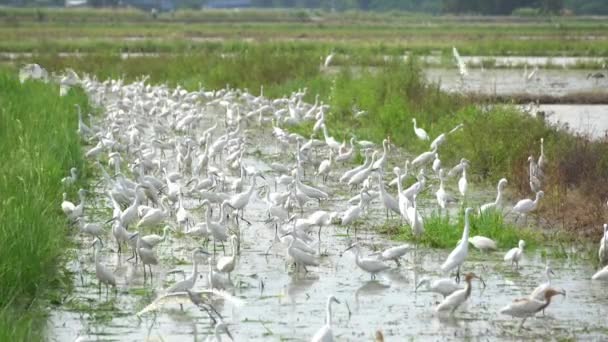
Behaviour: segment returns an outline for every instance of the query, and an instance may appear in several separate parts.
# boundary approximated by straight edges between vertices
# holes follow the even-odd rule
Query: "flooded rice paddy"
[[[326,298],[333,293],[343,304],[333,306],[333,326],[335,338],[342,341],[371,341],[377,329],[389,340],[452,340],[571,339],[602,340],[608,332],[608,299],[605,283],[589,280],[595,269],[594,261],[568,257],[551,260],[554,271],[553,285],[567,290],[567,297],[556,299],[543,316],[528,320],[524,329],[517,332],[518,321],[497,312],[514,298],[525,296],[545,280],[543,274],[546,261],[539,250],[526,252],[520,269],[516,271],[502,261],[505,250],[515,246],[498,246],[502,250],[486,255],[472,250],[464,266],[464,271],[474,271],[485,279],[487,287],[474,283],[471,298],[453,316],[439,315],[434,310],[441,297],[415,288],[422,276],[441,277],[439,267],[450,251],[421,247],[408,253],[399,267],[394,264],[374,281],[356,266],[353,252],[342,253],[354,240],[360,241],[366,254],[395,244],[374,230],[385,221],[384,210],[375,200],[355,233],[353,228],[348,236],[345,228],[335,225],[323,227],[321,244],[316,247],[323,253],[319,267],[309,267],[309,272],[296,274],[286,261],[286,246],[275,240],[275,229],[266,220],[266,205],[258,195],[254,197],[244,213],[251,225],[242,222],[238,228],[232,220],[231,229],[241,231],[240,253],[229,292],[246,302],[242,307],[220,302],[215,302],[236,341],[307,341],[324,322]],[[190,304],[185,304],[182,312],[178,304],[167,305],[157,312],[136,316],[137,312],[150,303],[172,283],[185,277],[173,270],[183,270],[187,276],[192,270],[191,251],[202,242],[176,232],[157,248],[161,265],[153,267],[154,279],[145,283],[141,266],[127,260],[131,251],[119,255],[108,226],[101,262],[114,271],[118,282],[118,293],[98,293],[91,238],[79,236],[74,254],[78,256],[67,266],[73,271],[74,291],[65,295],[63,305],[53,308],[48,328],[48,339],[52,341],[91,340],[141,341],[201,341],[214,332],[206,314]],[[248,147],[242,163],[266,174],[266,183],[274,187],[270,162],[292,165],[293,157],[288,153],[280,153],[270,136],[270,128],[250,124],[247,129]],[[340,211],[347,208],[346,200],[353,195],[344,184],[335,182],[347,167],[339,165],[332,170],[328,184],[320,186],[329,192],[331,200],[309,202],[305,208],[305,215],[317,210]],[[96,193],[86,211],[88,221],[105,221],[111,217],[111,206],[101,193]],[[199,109],[203,120],[189,134],[198,136],[226,112],[204,105]],[[183,204],[193,215],[195,224],[203,221],[199,200],[188,198]],[[208,259],[202,258],[199,267],[201,274],[194,289],[207,289]],[[106,95],[100,105],[109,107],[108,101],[121,101],[127,92],[116,91]],[[482,191],[473,196],[473,203],[482,203],[493,198],[493,193]],[[403,153],[394,153],[389,156],[388,169],[403,163]],[[318,185],[310,167],[306,170],[305,183]],[[434,201],[426,199],[427,212],[434,209]],[[124,153],[127,163],[132,163],[136,156]],[[129,111],[125,100],[119,107],[121,111]],[[455,181],[449,181],[448,188],[455,193]],[[168,163],[169,171],[175,171],[175,163]],[[168,151],[167,160],[174,160],[175,155]],[[181,179],[181,187],[186,187],[187,179]],[[226,243],[226,254],[231,253],[230,245]],[[433,183],[429,194],[437,189]],[[573,248],[571,256],[579,252]]]

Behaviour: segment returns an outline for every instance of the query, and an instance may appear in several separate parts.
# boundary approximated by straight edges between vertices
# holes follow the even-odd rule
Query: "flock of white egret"
[[[414,133],[420,139],[429,141],[429,150],[409,160],[394,160],[390,138],[385,139],[379,151],[373,142],[350,139],[350,143],[338,141],[329,134],[325,117],[331,108],[317,100],[313,105],[304,102],[305,89],[277,99],[255,96],[246,91],[227,88],[215,91],[187,91],[179,87],[146,84],[146,78],[129,84],[120,80],[99,81],[86,75],[76,79],[71,74],[70,82],[81,86],[87,93],[93,106],[104,111],[99,119],[84,120],[79,107],[78,132],[88,146],[85,155],[102,178],[94,189],[78,191],[79,201],[73,204],[65,194],[60,208],[83,236],[90,236],[96,278],[106,289],[120,287],[122,281],[113,273],[113,265],[103,264],[98,256],[113,251],[130,255],[130,261],[142,269],[144,285],[158,281],[155,269],[161,262],[156,249],[171,239],[196,239],[200,246],[192,251],[192,274],[169,287],[136,315],[141,316],[170,304],[195,305],[206,312],[216,326],[211,340],[221,340],[223,334],[230,334],[227,322],[213,305],[216,300],[228,301],[238,308],[246,303],[230,294],[234,277],[239,271],[239,260],[249,256],[240,252],[243,230],[250,229],[247,205],[255,200],[265,202],[268,229],[275,229],[273,245],[283,245],[286,262],[294,266],[290,271],[296,275],[314,271],[322,258],[332,258],[332,253],[322,252],[323,234],[328,234],[328,227],[344,227],[348,234],[372,209],[385,210],[386,218],[394,214],[411,228],[416,240],[425,234],[425,214],[416,204],[423,191],[433,188],[439,210],[447,211],[467,196],[469,160],[462,158],[454,168],[446,169],[439,157],[440,150],[448,144],[449,137],[466,128],[461,124],[433,139],[413,120]],[[466,264],[469,244],[483,251],[496,250],[496,243],[489,237],[469,235],[471,215],[481,215],[490,211],[504,212],[507,179],[498,181],[495,201],[464,209],[464,225],[461,240],[437,270],[447,276],[455,272],[456,278],[423,279],[415,286],[441,295],[444,299],[433,309],[452,315],[472,294],[472,281],[477,279],[486,287],[481,273],[475,274]],[[390,268],[401,267],[400,259],[417,249],[417,245],[399,245],[373,253],[365,250],[365,241],[357,240],[345,249],[354,252],[356,265],[373,278]],[[540,284],[528,297],[516,299],[499,312],[522,319],[521,324],[549,306],[553,297],[566,291],[551,286],[550,276],[553,272],[547,263],[547,282]],[[525,217],[536,209],[543,196],[542,185],[547,160],[541,140],[540,159],[529,158],[530,188],[536,196],[515,203],[511,210],[517,217]],[[325,323],[311,339],[315,341],[332,341],[332,303],[340,303],[340,299],[329,293]],[[338,189],[355,194],[344,211],[330,211],[321,209]],[[259,149],[273,150],[277,161],[269,162],[267,169],[259,169],[245,160]],[[86,213],[91,205],[89,192],[95,192],[111,210],[107,217],[96,217]],[[517,269],[524,252],[525,242],[521,241],[504,255],[504,261]],[[314,122],[314,133],[308,138],[289,132],[288,127],[304,121]],[[68,188],[78,183],[79,171],[73,168],[62,182]],[[344,166],[352,164],[358,151],[365,157],[364,163],[344,172]],[[457,186],[460,196],[452,195],[446,185],[452,177],[458,177]],[[599,253],[602,263],[608,261],[604,233]],[[265,146],[253,146],[251,136],[261,132]],[[592,279],[608,279],[608,267],[596,273]],[[391,170],[395,177],[388,180],[390,164],[406,165]],[[196,281],[201,275],[207,276],[206,286]],[[464,275],[464,288],[460,283],[461,270],[468,270]],[[390,188],[396,185],[398,191],[393,195]],[[200,264],[208,269],[199,273]]]

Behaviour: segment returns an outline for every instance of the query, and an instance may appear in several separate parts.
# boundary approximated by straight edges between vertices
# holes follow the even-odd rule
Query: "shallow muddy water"
[[[469,68],[467,76],[462,79],[458,73],[458,69],[436,69],[430,68],[424,70],[428,80],[440,85],[441,89],[451,92],[475,93],[489,95],[514,95],[529,94],[535,96],[561,96],[579,93],[608,93],[608,77],[599,79],[587,78],[588,74],[595,72],[594,70],[574,69],[539,69],[532,77],[528,78],[533,69],[514,68],[510,69],[491,69]]]
[[[540,105],[537,109],[545,112],[547,121],[559,124],[573,132],[585,135],[593,139],[606,139],[608,136],[608,105]]]
[[[255,197],[244,212],[253,225],[241,224],[241,253],[231,279],[236,286],[228,291],[247,302],[239,308],[227,303],[215,303],[227,322],[236,341],[308,340],[324,322],[326,298],[333,293],[343,304],[333,306],[333,327],[336,338],[343,341],[370,341],[378,329],[390,340],[433,340],[549,338],[604,339],[607,332],[608,298],[604,283],[589,280],[595,270],[592,261],[566,258],[551,261],[556,274],[552,285],[567,290],[567,298],[557,298],[547,311],[546,316],[527,320],[525,330],[516,331],[518,320],[498,314],[498,310],[515,298],[527,295],[537,285],[545,281],[543,274],[545,262],[538,251],[528,251],[519,271],[515,271],[501,261],[505,250],[513,246],[500,246],[500,251],[486,256],[472,250],[462,270],[474,271],[485,279],[487,287],[475,282],[470,300],[452,316],[434,313],[439,296],[423,291],[414,292],[415,285],[422,276],[440,277],[438,267],[451,251],[423,248],[406,255],[400,267],[394,266],[374,281],[356,266],[354,253],[342,251],[357,238],[366,253],[394,244],[375,232],[374,227],[384,223],[384,212],[376,200],[355,236],[346,236],[344,227],[332,226],[323,228],[320,250],[326,253],[319,267],[309,267],[309,273],[295,275],[285,262],[285,246],[276,244],[265,254],[274,239],[274,229],[265,222],[265,203]],[[98,293],[90,238],[78,237],[78,259],[67,265],[74,273],[75,292],[66,295],[63,305],[53,308],[48,325],[48,339],[52,341],[118,340],[123,341],[201,341],[213,331],[210,320],[191,304],[185,304],[183,312],[177,303],[138,318],[135,314],[147,305],[171,283],[183,279],[181,274],[168,274],[177,267],[189,275],[192,268],[191,251],[201,243],[176,234],[157,248],[161,266],[153,266],[154,280],[144,285],[141,267],[126,259],[130,251],[118,258],[115,243],[108,228],[102,262],[115,271],[118,282],[118,294]],[[277,156],[273,144],[268,144],[268,127],[263,134],[257,127],[249,127],[250,147],[244,161],[245,165],[255,167],[269,175],[269,161],[287,162],[287,155]],[[333,199],[321,203],[321,208],[328,210],[344,210],[351,195],[346,186],[334,183],[345,168],[333,169],[327,188]],[[106,201],[100,199],[86,209],[92,220],[106,220],[111,216]],[[203,259],[195,289],[206,289],[207,260]],[[186,200],[185,205],[200,223],[202,215],[197,200]],[[494,197],[493,192],[484,190],[472,196],[471,202],[482,203]],[[404,162],[403,153],[395,152],[389,157],[389,169]],[[217,113],[204,110],[205,120],[201,130],[211,126],[210,121]],[[318,210],[319,204],[310,202],[305,213]],[[434,199],[427,198],[422,205],[434,209]],[[453,194],[456,180],[452,179],[447,185]],[[316,185],[307,169],[307,183]],[[435,194],[435,183],[426,194]]]

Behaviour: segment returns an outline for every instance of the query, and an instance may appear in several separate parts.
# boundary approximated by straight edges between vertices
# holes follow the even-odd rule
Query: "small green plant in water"
[[[527,248],[533,248],[540,244],[543,239],[542,233],[532,228],[522,228],[506,223],[501,213],[495,212],[488,212],[481,215],[471,215],[470,220],[470,237],[478,235],[489,238],[495,241],[499,249],[506,250],[517,246],[519,240],[525,240]],[[426,217],[424,223],[425,232],[418,241],[421,245],[436,248],[444,248],[449,249],[455,247],[461,239],[464,227],[464,216],[461,211],[456,218],[452,218],[446,215],[440,215],[434,211],[430,216]],[[392,228],[393,237],[399,240],[416,241],[409,226],[406,225],[401,227]]]

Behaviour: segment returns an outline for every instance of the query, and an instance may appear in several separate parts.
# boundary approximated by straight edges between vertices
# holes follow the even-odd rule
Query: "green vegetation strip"
[[[501,56],[505,55],[526,56],[583,56],[608,57],[608,45],[605,33],[608,28],[606,21],[589,18],[538,18],[532,21],[519,18],[439,17],[401,13],[339,13],[296,11],[194,11],[163,14],[157,20],[144,12],[128,10],[56,9],[22,9],[0,8],[0,52],[54,53],[59,52],[116,52],[183,53],[205,51],[211,48],[225,52],[239,52],[233,48],[245,39],[262,44],[271,44],[280,48],[306,50],[313,45],[321,50],[319,55],[327,55],[332,49],[339,54],[353,56],[370,64],[377,63],[386,55],[398,57],[406,53],[442,55],[451,64],[452,46],[456,46],[462,55]],[[600,67],[604,60],[591,66]],[[486,66],[493,64],[489,59]]]
[[[544,138],[546,156],[549,162],[545,172],[544,188],[546,195],[542,201],[540,210],[546,226],[575,231],[576,235],[597,237],[601,232],[603,198],[608,191],[608,144],[602,141],[591,141],[568,133],[520,111],[516,107],[507,105],[497,106],[474,99],[442,92],[437,85],[425,83],[419,63],[414,58],[405,63],[401,61],[384,62],[374,67],[362,68],[356,60],[349,61],[337,72],[320,71],[318,50],[304,51],[240,43],[241,53],[222,55],[211,49],[205,53],[123,59],[115,55],[99,55],[79,57],[38,56],[35,61],[55,72],[68,68],[93,74],[102,79],[109,77],[133,80],[149,74],[151,83],[167,83],[173,86],[178,84],[190,90],[223,88],[227,85],[233,88],[247,89],[254,94],[259,94],[263,85],[265,97],[281,97],[299,89],[307,88],[306,101],[313,103],[317,94],[320,100],[332,107],[325,117],[330,134],[340,140],[349,140],[351,136],[379,143],[390,134],[392,142],[411,153],[411,157],[429,149],[428,142],[419,140],[414,133],[411,119],[415,117],[432,138],[450,130],[459,123],[464,123],[466,129],[448,136],[446,143],[439,150],[442,166],[450,167],[463,157],[471,161],[469,176],[471,182],[482,183],[493,188],[499,179],[505,177],[509,180],[508,191],[514,194],[513,200],[532,197],[528,181],[528,155],[538,157],[540,150],[540,137]],[[310,136],[313,123],[308,122],[288,128],[306,137]],[[353,106],[368,111],[368,115],[357,118],[353,117]]]
[[[512,248],[517,246],[519,240],[525,240],[527,248],[534,248],[540,245],[546,245],[543,241],[544,237],[540,230],[529,228],[519,228],[514,225],[504,221],[503,215],[495,212],[490,212],[480,216],[476,215],[471,215],[470,220],[470,237],[478,235],[490,238],[496,242],[498,248],[502,250]],[[417,242],[428,247],[449,249],[454,248],[461,239],[464,226],[464,216],[461,212],[457,217],[450,217],[433,212],[430,216],[426,217],[424,224],[425,232]],[[400,227],[386,225],[380,228],[381,232],[388,234],[398,240],[416,241],[408,226]]]
[[[29,341],[42,339],[45,325],[43,307],[48,303],[50,292],[68,281],[60,269],[68,241],[67,223],[60,207],[64,190],[61,181],[71,166],[82,170],[83,162],[77,130],[75,103],[87,108],[87,97],[82,91],[72,89],[66,97],[59,97],[58,85],[29,81],[21,85],[14,70],[0,69],[0,151],[3,157],[0,170],[0,341]]]

